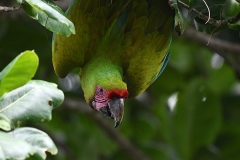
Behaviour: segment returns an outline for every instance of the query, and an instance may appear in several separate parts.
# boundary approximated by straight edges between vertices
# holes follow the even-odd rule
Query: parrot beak
[[[115,123],[114,127],[116,128],[121,122],[123,118],[124,112],[124,99],[122,98],[118,98],[120,99],[114,99],[109,101],[108,104],[111,114],[111,118],[113,118],[115,122]]]
[[[108,106],[100,108],[100,110],[98,110],[106,116],[106,117],[114,119],[115,123],[114,127],[116,128],[119,125],[123,118],[124,112],[124,99],[122,98],[118,98],[120,99],[113,99],[108,102]]]

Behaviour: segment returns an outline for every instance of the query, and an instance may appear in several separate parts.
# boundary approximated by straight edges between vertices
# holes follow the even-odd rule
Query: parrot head
[[[119,125],[123,118],[124,112],[124,100],[128,98],[129,92],[128,94],[127,84],[123,80],[123,74],[122,70],[119,66],[115,64],[110,61],[105,60],[102,58],[97,58],[87,64],[87,65],[83,67],[80,73],[81,84],[84,94],[85,99],[88,105],[92,108],[98,111],[106,116],[106,117],[114,119],[115,123],[115,129]]]
[[[116,128],[119,125],[123,118],[124,112],[124,101],[128,96],[128,91],[125,89],[120,90],[118,89],[113,89],[109,90],[105,89],[101,86],[100,85],[96,85],[96,87],[94,96],[91,101],[90,99],[89,105],[94,109],[100,112],[106,116],[106,117],[114,119],[115,123],[114,127]]]

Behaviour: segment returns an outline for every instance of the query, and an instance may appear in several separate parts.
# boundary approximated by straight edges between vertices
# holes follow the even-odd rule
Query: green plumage
[[[76,34],[69,37],[65,37],[58,35],[54,35],[53,52],[53,62],[55,71],[59,77],[65,77],[73,68],[81,67],[80,77],[83,90],[87,103],[94,95],[96,85],[100,85],[107,90],[114,89],[127,89],[129,93],[129,97],[135,97],[147,89],[159,73],[164,62],[163,60],[168,50],[171,40],[174,21],[174,11],[168,6],[168,0],[80,0],[75,0],[67,11],[67,17],[74,23],[76,30]]]

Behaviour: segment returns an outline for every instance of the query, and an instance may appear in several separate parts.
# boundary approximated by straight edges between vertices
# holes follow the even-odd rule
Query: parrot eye
[[[96,90],[96,92],[101,94],[105,91],[104,90],[101,86],[97,85]]]

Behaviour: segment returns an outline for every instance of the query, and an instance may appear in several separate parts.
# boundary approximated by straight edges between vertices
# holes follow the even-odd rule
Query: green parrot
[[[114,119],[116,128],[123,119],[124,111],[124,100],[128,98],[132,98],[137,96],[143,92],[157,79],[164,69],[168,61],[169,57],[168,50],[171,42],[174,23],[174,11],[169,5],[167,0],[74,0],[67,11],[66,16],[75,24],[76,34],[69,37],[58,35],[53,35],[53,48],[52,52],[54,69],[56,73],[59,77],[64,77],[75,68],[80,68],[80,80],[86,102],[94,109],[104,114],[106,117]]]

